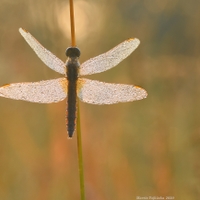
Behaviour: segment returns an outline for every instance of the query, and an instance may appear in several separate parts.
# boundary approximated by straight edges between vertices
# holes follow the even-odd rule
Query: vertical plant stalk
[[[81,200],[85,200],[85,196],[84,181],[84,174],[83,165],[82,148],[81,135],[80,118],[79,102],[77,100],[77,110],[78,108],[77,115],[77,144],[78,158],[79,174],[80,182],[80,186]],[[74,47],[76,46],[75,30],[74,15],[74,11],[73,0],[69,0],[70,8],[70,14],[71,32],[71,46]]]
[[[73,0],[69,0],[70,8],[70,18],[71,32],[71,46],[74,47],[76,46],[75,29],[75,24],[74,20],[75,22],[74,17],[74,11]]]
[[[80,117],[79,102],[77,102],[77,106],[78,110],[77,115],[77,140],[78,156],[79,171],[80,183],[81,199],[81,200],[85,200],[85,196],[84,179],[84,173],[83,164],[82,147],[81,134]]]

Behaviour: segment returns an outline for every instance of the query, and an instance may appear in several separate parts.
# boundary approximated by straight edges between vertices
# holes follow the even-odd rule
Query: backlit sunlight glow
[[[101,30],[104,18],[102,14],[103,12],[103,8],[95,2],[91,3],[92,2],[89,3],[85,1],[80,0],[74,2],[74,6],[76,7],[75,14],[76,35],[78,40],[83,40],[87,37],[89,37],[96,32],[98,32]],[[70,25],[69,4],[67,3],[63,3],[56,9],[56,13],[58,21],[58,24],[61,30],[66,37],[69,38],[71,37],[70,32]]]

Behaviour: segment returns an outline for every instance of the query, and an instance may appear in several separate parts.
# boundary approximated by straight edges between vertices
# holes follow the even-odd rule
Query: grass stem
[[[81,200],[85,200],[85,196],[84,179],[84,173],[83,164],[82,149],[81,132],[80,119],[79,102],[76,104],[78,104],[77,106],[78,110],[77,115],[77,142],[78,158],[79,170],[80,184]]]

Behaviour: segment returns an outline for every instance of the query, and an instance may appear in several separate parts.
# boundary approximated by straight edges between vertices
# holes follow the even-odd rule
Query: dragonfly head
[[[80,50],[76,47],[70,47],[66,49],[66,56],[70,58],[79,57],[80,57]]]

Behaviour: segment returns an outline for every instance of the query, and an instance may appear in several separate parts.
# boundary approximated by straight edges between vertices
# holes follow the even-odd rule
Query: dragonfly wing
[[[0,96],[2,97],[9,98],[17,100],[21,100],[33,102],[42,103],[55,103],[61,101],[65,99],[67,95],[67,82],[66,78],[58,78],[60,79],[44,80],[46,81],[32,82],[18,83],[10,84],[0,87]]]
[[[121,102],[127,102],[131,101],[140,100],[147,97],[147,92],[143,89],[139,87],[130,85],[120,84],[113,84],[96,81],[83,78],[79,78],[78,83],[78,90],[77,94],[81,101],[92,104],[113,104]]]
[[[62,61],[53,54],[48,50],[41,45],[31,34],[24,29],[20,28],[19,31],[26,41],[35,52],[40,59],[50,68],[55,71],[59,73],[64,74],[66,73],[66,68],[64,62]]]
[[[140,42],[139,40],[135,38],[136,39],[130,39],[123,42],[118,45],[112,49],[107,52],[96,57],[90,59],[83,63],[80,67],[80,75],[88,75],[98,73],[105,71],[114,67],[118,64],[124,59],[132,53],[138,46]]]

